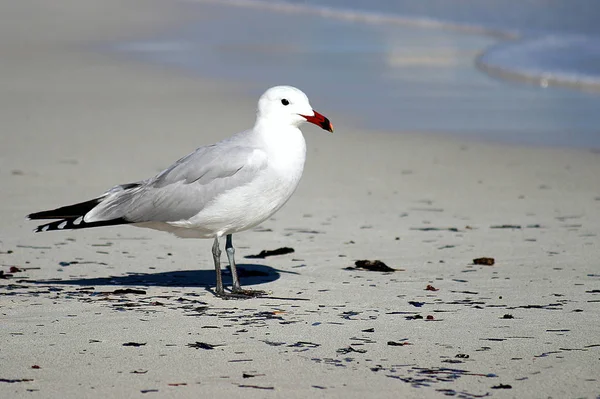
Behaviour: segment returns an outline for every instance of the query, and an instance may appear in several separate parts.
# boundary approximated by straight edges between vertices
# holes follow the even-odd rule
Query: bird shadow
[[[215,270],[190,270],[150,273],[131,273],[121,276],[97,277],[89,278],[38,280],[28,280],[29,283],[40,284],[92,286],[124,286],[189,287],[202,287],[211,292],[215,284]],[[295,274],[299,273],[279,270],[269,266],[260,264],[238,264],[237,270],[242,285],[259,285],[277,280],[282,272]],[[224,284],[230,286],[232,281],[229,267],[222,271],[223,280]]]

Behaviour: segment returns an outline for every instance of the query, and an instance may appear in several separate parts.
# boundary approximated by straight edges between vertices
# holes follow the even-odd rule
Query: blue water
[[[528,79],[535,83],[550,84],[563,84],[580,88],[600,90],[600,2],[595,0],[393,0],[288,0],[275,3],[286,3],[325,11],[342,10],[353,11],[358,15],[369,16],[373,19],[385,16],[390,23],[394,16],[426,25],[466,30],[514,39],[502,47],[489,49],[479,60],[479,65],[485,70],[503,77]]]
[[[303,88],[319,111],[344,115],[350,121],[367,127],[395,131],[418,131],[455,134],[490,140],[541,145],[600,148],[600,93],[593,90],[600,74],[600,64],[596,50],[600,29],[597,1],[505,0],[379,0],[365,1],[317,0],[285,1],[223,0],[219,2],[191,0],[184,4],[198,19],[166,35],[119,45],[119,50],[153,62],[166,64],[202,75],[243,83],[255,97],[270,85],[291,84]]]

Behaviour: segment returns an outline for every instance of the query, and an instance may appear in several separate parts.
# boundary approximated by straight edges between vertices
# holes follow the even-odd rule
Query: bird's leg
[[[214,240],[214,243],[212,247],[212,251],[215,269],[216,275],[216,287],[215,291],[217,296],[223,296],[225,293],[223,285],[221,272],[220,261],[221,252],[219,244],[219,238],[217,235]]]
[[[242,290],[239,280],[234,256],[235,252],[235,248],[233,247],[232,240],[232,234],[228,234],[226,237],[226,251],[231,271],[233,283],[232,284],[232,291],[234,292]]]
[[[232,234],[228,234],[226,237],[226,251],[232,275],[233,282],[232,287],[232,292],[238,294],[244,295],[248,297],[265,295],[267,293],[263,291],[243,289],[241,286],[238,275],[234,256],[235,252],[232,242]]]

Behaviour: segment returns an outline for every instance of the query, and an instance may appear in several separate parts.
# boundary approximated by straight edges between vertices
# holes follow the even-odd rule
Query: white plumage
[[[219,237],[227,236],[227,252],[233,276],[233,292],[238,295],[250,295],[255,292],[242,290],[237,276],[231,234],[252,228],[270,217],[286,203],[296,189],[302,175],[306,154],[305,140],[298,126],[307,120],[329,131],[333,130],[329,120],[313,110],[305,94],[298,89],[288,86],[277,86],[266,91],[259,99],[256,122],[254,127],[215,144],[197,149],[154,177],[140,182],[116,186],[94,200],[28,215],[30,219],[61,219],[38,227],[36,231],[73,229],[120,224],[128,224],[170,232],[183,238],[214,238],[213,255],[217,277],[216,294],[225,295],[221,279]]]

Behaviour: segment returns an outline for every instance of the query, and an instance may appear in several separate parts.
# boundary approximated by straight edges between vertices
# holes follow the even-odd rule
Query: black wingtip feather
[[[33,232],[41,232],[61,230],[71,230],[96,227],[118,225],[132,223],[124,218],[118,218],[110,220],[93,222],[84,222],[84,216],[101,202],[104,197],[100,197],[91,200],[58,208],[56,209],[38,212],[27,215],[27,219],[31,220],[50,219],[60,219],[49,223],[38,226]]]
[[[133,223],[123,218],[120,218],[104,221],[93,222],[87,223],[83,221],[83,217],[64,219],[38,226],[34,231],[35,233],[41,232],[63,230],[71,230],[88,228],[97,227],[119,225],[124,224],[128,224]]]

